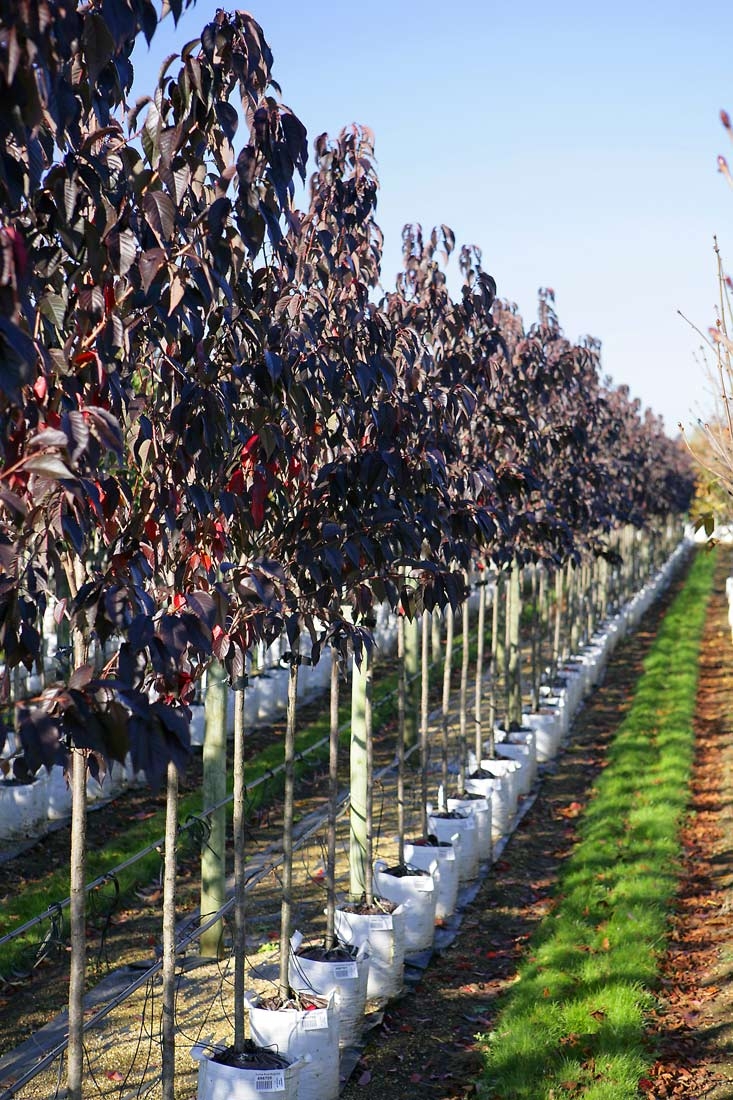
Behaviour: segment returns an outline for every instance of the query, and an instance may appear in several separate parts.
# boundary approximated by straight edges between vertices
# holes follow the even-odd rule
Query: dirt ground
[[[724,590],[726,575],[733,573],[733,551],[720,547],[714,592],[703,639],[695,725],[697,746],[689,812],[683,834],[684,859],[668,949],[664,959],[660,1009],[649,1035],[661,1042],[660,1056],[644,1085],[644,1094],[652,1100],[667,1098],[691,1100],[731,1100],[733,1096],[733,856],[733,651]]]

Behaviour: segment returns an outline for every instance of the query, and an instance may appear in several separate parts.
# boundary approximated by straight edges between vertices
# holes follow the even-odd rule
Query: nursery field
[[[730,848],[733,749],[727,744],[733,703],[725,580],[733,565],[732,551],[720,548],[714,557],[700,554],[690,576],[678,578],[611,657],[603,683],[581,708],[564,751],[544,768],[540,783],[523,807],[520,822],[464,913],[456,939],[436,952],[427,970],[379,1018],[342,1094],[348,1100],[424,1096],[438,1100],[459,1100],[476,1094],[499,1097],[725,1097],[733,1079],[733,1007],[726,983],[733,947],[729,916],[733,871]],[[689,807],[684,811],[681,860],[664,848],[665,867],[650,907],[658,910],[680,877],[668,918],[662,908],[649,968],[631,975],[639,995],[634,1088],[613,1087],[603,1065],[604,1020],[611,1012],[601,983],[590,1029],[556,1027],[562,991],[538,952],[547,948],[549,922],[559,923],[570,876],[592,826],[603,835],[604,819],[598,820],[599,788],[624,762],[615,753],[640,704],[654,715],[665,713],[664,682],[688,677],[696,742]],[[89,1095],[131,1096],[142,1053],[154,1097],[160,1057],[154,1038],[161,993],[151,981],[88,1035]],[[227,1037],[231,978],[225,963],[207,963],[190,954],[178,974],[176,1096],[196,1096],[196,1065],[189,1055],[193,1042]],[[157,953],[160,927],[160,888],[151,880],[112,913],[89,923],[90,954],[97,961],[91,984],[113,966],[138,965]],[[67,975],[63,957],[43,964],[30,978],[5,984],[2,991],[3,1052],[54,1018],[65,1002]],[[528,1025],[511,1014],[523,981],[536,991],[528,1026],[550,1034],[531,1084],[491,1084],[497,1061],[495,1035]],[[274,978],[280,881],[273,870],[248,902],[249,985],[264,990]],[[295,925],[317,930],[323,905],[323,834],[317,831],[298,851]],[[63,862],[69,839],[62,829],[3,868],[4,911],[54,863]],[[160,811],[161,798],[136,790],[106,806],[90,829],[92,844],[109,844],[115,833]],[[375,856],[394,860],[394,797],[388,774],[376,784],[378,815]],[[249,822],[248,852],[267,851],[279,836],[281,805],[275,796],[268,810]],[[298,783],[296,816],[305,826],[324,797],[325,775],[318,767]],[[617,865],[604,844],[585,908],[595,905],[607,874],[632,872],[630,857],[619,853]],[[197,860],[183,855],[178,899],[181,914],[197,903]],[[577,954],[584,961],[613,954],[615,931],[594,928],[594,946],[578,938]],[[375,768],[389,764],[394,750],[394,721],[375,723]],[[26,1098],[54,1095],[57,1067],[15,1094]],[[668,637],[660,656],[665,629],[679,631],[681,639],[702,629],[697,690],[695,695],[696,652]],[[419,829],[419,793],[414,776],[408,785],[408,827]],[[343,889],[348,876],[346,836],[340,837],[336,877]],[[253,749],[260,750],[283,733],[276,726],[259,734]],[[629,922],[642,919],[633,902],[625,900]],[[618,822],[608,818],[605,831],[612,837]],[[651,782],[659,788],[671,776],[656,775]],[[680,809],[686,805],[684,788],[678,791]],[[711,598],[703,612],[713,570]]]
[[[251,12],[200,11],[198,38],[177,24],[194,0],[130,0],[82,5],[12,0],[0,19],[0,133],[0,837],[0,1099],[249,1100],[262,1092],[299,1100],[337,1100],[342,1082],[363,1095],[462,1097],[473,1092],[542,1100],[573,1093],[601,1100],[679,1086],[663,1043],[657,1067],[650,1020],[687,799],[700,645],[715,558],[692,552],[689,524],[714,522],[690,452],[602,363],[600,335],[566,336],[544,275],[531,320],[485,266],[481,246],[441,221],[403,224],[400,270],[386,271],[375,132],[362,121],[308,134],[263,28]],[[137,93],[135,43],[165,37],[174,50]],[[687,1005],[674,956],[665,975],[672,1005]],[[705,641],[725,660],[730,640]],[[676,1017],[658,1015],[660,1037]],[[361,1049],[365,1016],[373,1041]]]

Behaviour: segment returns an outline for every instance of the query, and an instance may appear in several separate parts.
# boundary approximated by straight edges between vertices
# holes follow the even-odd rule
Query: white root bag
[[[538,762],[543,763],[554,758],[559,749],[562,736],[562,714],[559,705],[551,709],[552,700],[546,700],[544,709],[537,713],[523,716],[523,724],[527,725],[535,731],[537,755]]]
[[[333,994],[339,1028],[339,1048],[358,1045],[363,1029],[370,958],[369,946],[366,942],[359,945],[356,957],[351,960],[316,960],[296,954],[302,942],[302,936],[297,931],[291,938],[292,949],[289,961],[289,983],[295,991],[314,993],[326,999]]]
[[[455,912],[459,882],[458,877],[458,859],[457,854],[460,843],[460,835],[454,832],[448,843],[444,842],[438,846],[414,844],[406,841],[404,848],[406,862],[423,870],[430,871],[431,864],[437,862],[437,868],[433,876],[435,880],[436,902],[435,917],[436,921],[443,921]]]
[[[341,942],[359,947],[367,944],[370,953],[367,984],[367,999],[381,1001],[388,1000],[401,995],[404,983],[405,931],[405,910],[399,905],[392,913],[358,914],[337,909],[335,913],[335,931]]]
[[[327,1007],[310,1010],[292,1009],[274,1010],[258,1007],[255,996],[248,994],[251,1039],[258,1045],[272,1048],[286,1057],[303,1060],[298,1091],[298,1100],[337,1100],[339,1093],[339,1030],[333,995],[328,998]]]
[[[443,818],[432,815],[430,805],[428,811],[428,826],[429,832],[437,836],[439,840],[449,840],[451,835],[458,833],[460,840],[458,852],[458,876],[460,884],[477,878],[479,867],[479,856],[478,833],[475,819],[469,812],[459,818]]]
[[[211,1061],[209,1053],[199,1047],[193,1047],[192,1056],[199,1061],[197,1100],[262,1100],[262,1096],[271,1096],[281,1100],[297,1100],[301,1069],[304,1064],[301,1060],[292,1061],[288,1067],[280,1070],[251,1069],[224,1065]]]
[[[434,879],[432,873],[426,875],[397,877],[386,873],[387,863],[382,860],[377,860],[374,865],[374,885],[375,893],[404,907],[405,915],[405,955],[432,949],[434,940],[435,930],[436,895]]]
[[[513,760],[519,764],[518,778],[519,790],[520,795],[526,795],[530,793],[537,776],[537,760],[536,737],[534,731],[529,730],[525,733],[519,732],[507,734],[502,740],[497,739],[495,746],[496,757],[505,759]]]
[[[448,798],[446,803],[448,811],[457,811],[468,814],[474,818],[477,832],[476,838],[479,857],[479,862],[490,862],[492,857],[492,807],[491,792],[488,792],[487,796],[479,798]]]
[[[493,790],[492,811],[492,830],[495,838],[509,833],[517,808],[519,794],[518,785],[518,776],[519,766],[516,761],[493,759],[482,759],[480,768],[494,778],[494,783],[487,783],[485,779],[466,779],[465,789],[471,793],[485,794],[487,790]]]

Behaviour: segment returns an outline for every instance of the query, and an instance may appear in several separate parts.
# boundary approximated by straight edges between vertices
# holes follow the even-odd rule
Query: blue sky
[[[552,286],[561,323],[572,340],[589,333],[603,341],[603,370],[663,416],[670,435],[712,411],[713,399],[696,351],[701,341],[677,314],[678,309],[703,329],[713,322],[716,288],[712,242],[714,233],[733,273],[733,194],[716,168],[717,154],[733,155],[718,115],[723,106],[733,112],[733,66],[730,61],[733,7],[721,0],[701,0],[695,5],[674,0],[620,0],[612,5],[568,2],[502,1],[373,0],[359,5],[348,0],[251,0],[249,9],[262,25],[275,57],[274,71],[286,102],[306,124],[311,139],[323,131],[334,133],[354,120],[375,130],[381,189],[377,216],[385,235],[383,283],[391,288],[400,263],[400,232],[406,221],[451,225],[459,243],[474,243],[483,249],[484,267],[496,277],[499,294],[518,303],[526,322],[535,318],[537,288]],[[196,36],[221,4],[200,0],[177,25],[167,18],[148,51],[144,44],[135,54],[138,94],[153,87],[160,59]]]

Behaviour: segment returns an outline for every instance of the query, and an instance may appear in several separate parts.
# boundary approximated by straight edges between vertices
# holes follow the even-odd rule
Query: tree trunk
[[[579,636],[580,632],[578,606],[578,577],[577,570],[573,569],[572,564],[568,563],[568,576],[567,585],[569,616],[569,641],[566,656],[577,653],[579,646]]]
[[[405,724],[405,743],[409,748],[417,743],[418,735],[418,714],[417,691],[416,685],[420,666],[420,636],[418,620],[416,616],[411,620],[407,620],[405,624],[405,669],[407,688]]]
[[[244,759],[244,713],[245,691],[243,686],[235,688],[234,699],[233,816],[234,890],[234,1049],[240,1054],[244,1049],[245,1037],[245,1008],[244,1004],[245,982],[246,923],[245,880],[245,805],[246,793]]]
[[[373,902],[373,721],[372,698],[373,668],[373,656],[370,652],[368,656],[368,664],[366,674],[365,721],[366,767],[367,791],[365,821],[366,825],[366,849],[365,900],[367,905],[371,906]]]
[[[227,707],[229,690],[225,668],[220,661],[214,659],[208,669],[205,705],[205,733],[203,751],[203,770],[202,797],[204,809],[217,805],[226,798],[227,776]],[[224,905],[226,890],[226,807],[222,805],[209,816],[210,831],[203,841],[201,851],[201,890],[200,913],[204,921]],[[205,957],[221,958],[223,953],[223,924],[221,919],[205,931],[200,938],[200,953]]]
[[[509,620],[507,654],[508,696],[507,729],[522,727],[522,698],[521,621],[522,598],[521,587],[522,578],[520,566],[515,562],[509,576],[508,589],[510,593],[508,604]]]
[[[442,713],[442,742],[441,779],[444,799],[448,796],[449,715],[450,703],[454,628],[454,615],[452,607],[448,606],[445,613],[446,621],[446,630],[444,656],[443,676]]]
[[[370,715],[369,697],[371,686],[371,656],[364,650],[360,667],[353,660],[352,671],[352,688],[350,766],[351,799],[350,808],[350,893],[352,901],[358,901],[364,896],[369,901],[372,874],[371,861],[370,803],[371,797],[370,760],[370,732],[368,726]]]
[[[288,1000],[290,989],[288,971],[292,917],[293,836],[295,760],[295,732],[297,708],[298,663],[293,653],[289,670],[287,713],[284,755],[283,855],[282,888],[280,934],[280,959],[279,992],[282,1002]]]
[[[431,656],[432,664],[439,669],[442,658],[441,631],[441,621],[440,616],[437,609],[430,613],[431,627]]]
[[[86,963],[86,900],[85,889],[86,867],[86,789],[87,767],[85,752],[72,748],[70,757],[72,806],[71,829],[70,875],[70,943],[71,947],[69,985],[68,1026],[68,1058],[67,1087],[69,1100],[81,1100],[83,1071],[83,1003]]]
[[[491,760],[495,755],[495,729],[497,717],[498,686],[497,679],[497,668],[499,645],[499,618],[501,573],[497,573],[496,582],[492,606],[492,626],[489,671],[490,684],[489,707],[488,755]]]
[[[479,599],[477,633],[477,652],[474,691],[474,750],[478,768],[482,757],[482,745],[483,741],[482,724],[482,704],[484,665],[486,614],[487,590],[487,571],[483,570],[480,574],[479,587]]]
[[[175,998],[176,992],[175,969],[176,882],[177,848],[178,774],[174,763],[168,762],[167,771],[163,897],[163,930],[161,1032],[162,1054],[162,1100],[175,1100]]]
[[[398,695],[397,699],[398,719],[396,754],[397,758],[397,817],[398,839],[398,863],[402,864],[404,860],[405,820],[405,738],[406,734],[405,709],[407,694],[405,654],[405,616],[398,612],[397,631],[398,677]]]
[[[459,791],[463,793],[466,776],[468,683],[470,663],[470,612],[467,583],[467,593],[462,608],[462,654],[459,714],[459,772],[458,783]]]
[[[326,949],[330,949],[335,945],[336,871],[336,821],[338,810],[338,766],[339,744],[339,656],[337,648],[334,644],[331,649],[330,706],[329,761],[329,797],[326,865],[327,902],[326,913]]]
[[[86,881],[87,765],[86,753],[70,745],[71,825],[70,849],[70,958],[68,1020],[68,1053],[67,1090],[69,1100],[81,1100],[84,1062],[83,1037],[84,1012],[83,1007],[86,967]],[[72,632],[73,661],[76,669],[85,664],[88,655],[84,632],[76,626]],[[67,570],[72,594],[76,593],[81,579],[77,570],[71,565]]]
[[[563,568],[558,566],[555,572],[555,598],[554,629],[552,651],[552,680],[557,676],[562,650],[563,595]]]
[[[511,686],[510,676],[511,624],[511,603],[513,594],[512,579],[512,572],[507,573],[504,595],[504,620],[502,654],[503,692],[504,705],[503,710],[503,722],[505,729],[509,727],[510,700]]]
[[[544,634],[545,580],[545,571],[543,566],[534,565],[532,575],[532,596],[533,604],[532,627],[532,671],[531,710],[536,713],[539,709],[540,689],[541,684]]]
[[[421,836],[428,836],[428,814],[427,810],[428,788],[429,732],[429,680],[430,658],[429,650],[430,634],[430,616],[427,611],[423,611],[422,622],[421,696],[420,719],[420,781],[421,803]]]

